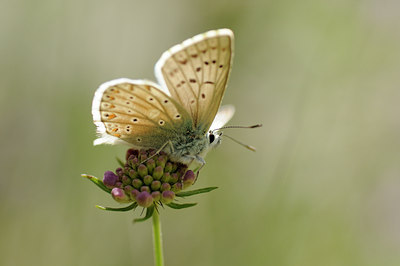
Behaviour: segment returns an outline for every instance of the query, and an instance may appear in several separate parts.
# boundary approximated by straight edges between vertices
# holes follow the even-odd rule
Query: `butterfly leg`
[[[197,155],[196,154],[195,158],[197,162],[201,164],[201,165],[197,171],[200,171],[205,165],[206,164],[205,160],[201,157]]]
[[[205,160],[201,157],[197,155],[196,155],[194,159],[192,160],[196,160],[196,161],[201,164],[199,168],[197,169],[196,176],[194,183],[197,181],[200,171],[205,165],[206,164]]]
[[[143,163],[147,161],[157,155],[169,144],[172,152],[174,152],[174,148],[172,142],[169,140],[161,146],[155,153],[148,158],[142,162],[140,163]]]

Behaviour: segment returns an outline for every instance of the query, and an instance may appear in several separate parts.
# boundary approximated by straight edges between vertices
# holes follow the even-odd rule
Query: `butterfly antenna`
[[[248,149],[255,152],[256,150],[256,148],[252,146],[245,144],[235,139],[234,138],[229,136],[225,134],[221,134],[221,136],[224,136],[230,139],[238,144],[243,146]]]
[[[262,124],[255,124],[257,125],[247,126],[226,126],[216,129],[212,130],[214,131],[223,130],[221,129],[236,128],[247,128],[247,129],[251,128],[255,128],[262,127]]]

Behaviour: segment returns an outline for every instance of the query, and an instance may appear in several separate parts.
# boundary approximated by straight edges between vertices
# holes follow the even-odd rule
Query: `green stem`
[[[162,243],[161,222],[160,224],[159,216],[157,210],[155,210],[152,217],[153,223],[153,239],[154,249],[155,265],[158,266],[163,266],[164,264],[163,252]]]

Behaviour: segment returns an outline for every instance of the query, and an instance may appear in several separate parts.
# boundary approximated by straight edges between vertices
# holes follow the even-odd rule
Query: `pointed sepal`
[[[125,167],[125,165],[120,158],[116,157],[116,159],[119,165],[123,168]]]
[[[213,190],[217,189],[219,187],[205,187],[207,188],[203,188],[189,191],[182,191],[176,194],[177,197],[186,197],[198,194],[207,193],[212,191]]]
[[[111,189],[106,187],[103,182],[94,176],[85,174],[81,174],[81,176],[88,179],[98,186],[101,189],[108,193],[112,192],[111,191]]]
[[[191,207],[197,205],[197,203],[190,203],[180,204],[172,202],[165,205],[169,206],[170,208],[177,209],[181,209]]]
[[[134,203],[126,207],[120,208],[104,207],[105,206],[96,205],[96,207],[102,210],[111,211],[124,212],[129,211],[136,208],[138,205],[135,201]]]

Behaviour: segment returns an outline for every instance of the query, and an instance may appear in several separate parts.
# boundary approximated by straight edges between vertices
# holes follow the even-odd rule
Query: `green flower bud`
[[[150,159],[146,162],[146,163],[148,170],[150,174],[153,174],[153,171],[156,166],[155,162],[152,158]]]
[[[129,165],[130,165],[132,169],[136,170],[138,162],[138,158],[136,157],[134,157],[129,160]]]
[[[178,168],[178,164],[174,164],[173,163],[171,172],[175,172]]]
[[[132,169],[132,170],[129,171],[129,175],[131,179],[139,178],[137,177],[139,176],[137,172],[138,171],[136,171]]]
[[[167,162],[164,169],[164,172],[171,172],[172,168],[173,167],[171,162]]]
[[[173,173],[172,175],[171,173],[171,176],[168,182],[172,184],[177,183],[179,178],[177,173]]]
[[[171,177],[170,173],[166,172],[168,173],[164,173],[161,179],[161,181],[167,183],[165,182],[169,182]]]
[[[150,193],[151,191],[149,187],[147,186],[142,186],[140,189],[141,192],[146,191]]]
[[[181,191],[183,187],[182,183],[176,183],[172,185],[171,190],[176,193]]]
[[[183,178],[186,172],[187,172],[187,168],[185,167],[181,167],[181,168],[176,171],[178,172],[176,172],[179,178],[179,181],[183,181]]]
[[[123,189],[119,188],[113,188],[111,192],[112,197],[118,202],[123,203],[131,202],[130,201],[130,197],[125,193]]]
[[[142,191],[144,192],[140,192],[136,197],[136,200],[139,206],[146,207],[144,208],[150,207],[153,203],[153,198],[149,192],[147,191]]]
[[[157,152],[157,150],[155,149],[150,149],[147,151],[149,156],[155,156]]]
[[[171,189],[171,185],[168,183],[163,183],[161,186],[160,190],[163,191],[170,190]]]
[[[123,175],[121,179],[123,185],[126,185],[131,184],[132,181],[131,180],[127,175]]]
[[[155,167],[155,168],[153,172],[153,178],[157,180],[158,180],[162,177],[164,172],[163,173],[163,168],[162,166],[159,166]]]
[[[125,175],[129,175],[129,172],[131,168],[129,167],[131,166],[126,166],[126,163],[125,166],[123,169],[123,171]]]
[[[171,203],[174,199],[175,197],[175,193],[169,190],[165,191],[163,191],[161,197],[161,202],[163,202],[165,204]]]
[[[161,182],[157,180],[156,180],[152,182],[151,185],[151,189],[154,191],[159,190],[161,186]]]
[[[161,197],[161,192],[157,191],[155,191],[151,193],[151,195],[153,199],[155,202],[160,201]]]
[[[143,162],[147,160],[148,158],[147,154],[140,154],[140,162]]]
[[[140,192],[136,189],[132,189],[134,190],[131,190],[129,194],[132,200],[136,200],[137,194],[138,196]]]
[[[194,183],[196,177],[195,176],[194,172],[192,170],[188,170],[185,174],[183,178],[183,187],[184,189],[190,186]]]
[[[153,177],[149,175],[145,175],[147,176],[143,177],[143,180],[144,184],[149,185],[152,183],[153,179]]]
[[[128,185],[127,185],[123,188],[126,194],[129,195],[130,193],[134,188],[132,186]]]
[[[144,176],[148,175],[148,171],[147,167],[143,164],[140,164],[137,170],[139,175],[139,176],[143,178]]]
[[[116,172],[116,173],[119,178],[119,181],[121,179],[124,173],[124,170],[121,168],[117,168],[115,172]]]
[[[162,166],[164,168],[167,161],[167,160],[166,156],[161,155],[161,156],[158,157],[156,163],[157,166]]]
[[[132,182],[132,186],[137,189],[141,189],[139,188],[143,185],[143,181],[139,179],[133,179]]]

